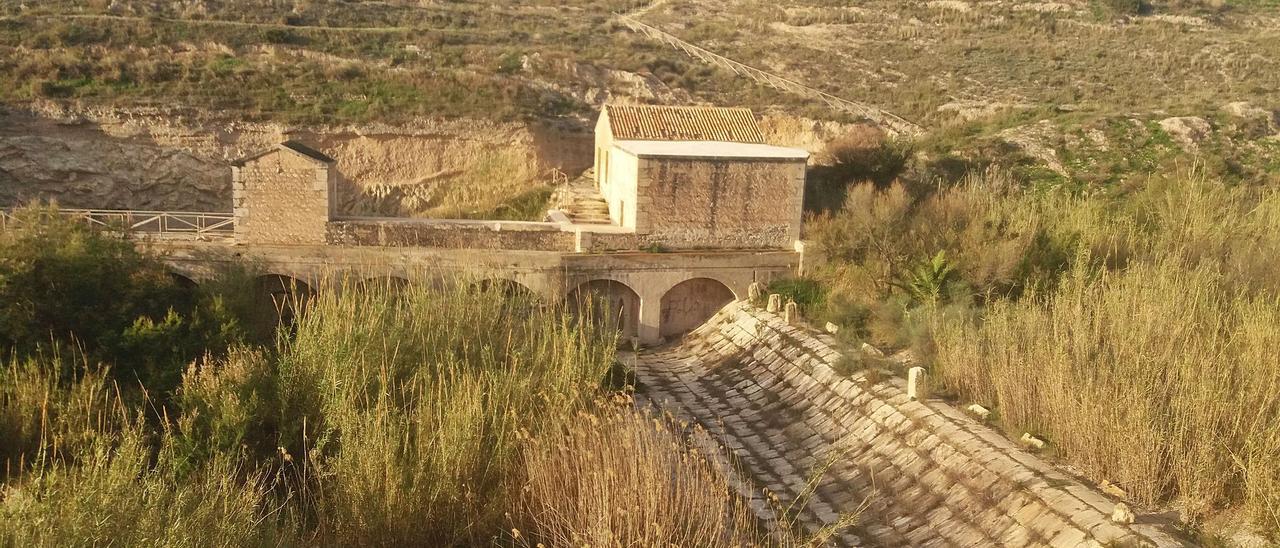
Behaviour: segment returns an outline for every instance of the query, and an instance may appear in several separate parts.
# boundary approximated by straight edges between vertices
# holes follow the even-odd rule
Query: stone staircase
[[[557,195],[553,202],[556,208],[565,213],[574,224],[590,224],[605,225],[612,224],[607,204],[596,187],[594,179],[594,170],[587,170],[577,178],[572,180],[557,191]]]
[[[795,518],[811,532],[840,522],[846,514],[857,513],[856,523],[828,541],[834,546],[945,546],[1156,547],[1161,548],[1193,545],[1157,516],[1139,514],[1135,522],[1111,519],[1119,502],[1018,446],[979,421],[939,400],[917,401],[908,397],[903,380],[837,375],[843,357],[830,338],[786,323],[780,316],[735,301],[675,346],[640,352],[632,358],[639,386],[636,399],[703,427],[722,447],[711,452],[739,465],[745,477],[734,485],[767,524],[776,518],[776,509],[798,499],[804,501]]]

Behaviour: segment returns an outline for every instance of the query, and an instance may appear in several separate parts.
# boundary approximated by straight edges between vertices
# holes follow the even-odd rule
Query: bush
[[[914,153],[913,145],[907,141],[887,138],[880,130],[870,126],[858,126],[857,130],[828,142],[819,158],[819,165],[812,167],[806,180],[805,210],[813,212],[827,212],[838,210],[845,202],[847,189],[854,184],[869,182],[880,188],[889,185],[903,172]]]
[[[155,257],[139,252],[132,242],[62,217],[53,209],[30,208],[16,212],[16,222],[0,234],[0,349],[23,356],[66,349],[87,354],[84,361],[111,363],[114,375],[128,384],[140,382],[153,390],[166,392],[174,388],[185,364],[209,350],[219,351],[240,337],[236,321],[216,297],[178,285],[165,266]]]
[[[1151,8],[1144,0],[1103,0],[1103,2],[1108,9],[1114,13],[1122,15],[1137,15],[1145,13]]]

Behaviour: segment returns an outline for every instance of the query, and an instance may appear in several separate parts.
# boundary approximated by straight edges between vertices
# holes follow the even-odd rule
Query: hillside
[[[1278,170],[1276,105],[1280,103],[1280,16],[1274,2],[1160,2],[1125,7],[1124,2],[866,2],[854,7],[818,0],[785,3],[700,1],[572,3],[277,2],[266,4],[233,0],[174,3],[120,0],[83,3],[57,0],[35,4],[7,1],[0,5],[0,77],[13,84],[0,89],[0,101],[17,107],[50,102],[74,109],[125,109],[124,117],[194,118],[194,128],[248,122],[275,124],[283,131],[346,132],[333,126],[382,125],[382,133],[410,133],[426,118],[474,119],[529,125],[557,124],[564,131],[585,132],[598,106],[611,98],[649,102],[734,104],[800,118],[800,129],[782,140],[820,152],[822,143],[803,136],[808,119],[855,123],[856,117],[815,100],[763,86],[625,29],[614,16],[623,12],[701,47],[839,96],[894,112],[925,127],[916,176],[952,178],[992,163],[1012,170],[1024,181],[1053,184],[1116,183],[1147,173],[1178,168],[1175,159],[1189,153],[1209,172],[1242,181],[1274,180]],[[422,197],[421,180],[466,163],[448,162],[429,172],[359,181],[361,185]],[[356,209],[395,214],[442,214],[451,209],[436,203],[369,205]],[[576,171],[583,163],[542,159],[535,150],[519,168],[532,174],[552,166]],[[531,175],[490,194],[518,195],[541,184]],[[492,209],[503,199],[489,198],[452,208]],[[224,162],[245,150],[198,157]],[[555,142],[538,148],[572,148]]]
[[[975,403],[1010,439],[1039,439],[1038,452],[1149,516],[1163,515],[1209,546],[1262,546],[1280,539],[1280,386],[1273,350],[1280,342],[1280,282],[1273,263],[1280,254],[1280,0],[838,1],[689,0],[641,1],[225,0],[0,0],[0,204],[51,199],[72,207],[230,210],[230,162],[286,139],[300,139],[338,160],[340,213],[351,215],[540,219],[557,177],[580,175],[592,166],[592,122],[606,101],[747,106],[755,110],[769,143],[805,148],[814,155],[806,179],[803,276],[774,281],[768,290],[794,300],[805,319],[861,354],[838,368],[873,385],[917,365],[927,368],[931,392],[963,409]],[[300,330],[317,345],[295,347],[283,337],[271,353],[322,369],[325,330],[365,328],[326,322],[391,308],[336,300]],[[712,52],[773,75],[774,88],[633,31],[622,17],[659,29],[694,52]],[[899,138],[852,112],[816,98],[814,90],[892,113],[924,129],[912,138]],[[613,346],[602,343],[586,378],[612,362]],[[506,522],[495,517],[466,541],[480,543]],[[482,316],[507,304],[457,304]],[[260,460],[276,460],[276,444],[255,444]],[[354,511],[368,506],[354,499],[327,502]],[[288,522],[285,537],[314,524]],[[334,539],[371,540],[339,529]],[[570,335],[548,327],[546,341]],[[20,241],[24,253],[48,247]],[[596,395],[575,386],[569,395]]]

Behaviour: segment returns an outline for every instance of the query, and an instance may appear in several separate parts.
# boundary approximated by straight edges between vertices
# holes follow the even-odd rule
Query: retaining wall
[[[481,249],[574,252],[576,247],[575,234],[561,230],[559,224],[509,221],[471,221],[377,218],[333,220],[327,224],[327,243],[334,245],[396,247],[421,247],[455,249]]]

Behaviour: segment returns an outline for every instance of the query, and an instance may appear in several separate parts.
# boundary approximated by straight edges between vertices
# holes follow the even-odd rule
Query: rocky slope
[[[38,199],[77,208],[230,211],[230,162],[287,139],[299,139],[336,159],[343,181],[340,212],[359,215],[454,216],[472,209],[481,210],[551,181],[546,172],[553,167],[574,175],[591,166],[593,159],[592,134],[586,124],[506,123],[472,119],[423,119],[411,124],[376,124],[314,127],[230,120],[191,110],[83,108],[45,101],[26,108],[12,107],[0,112],[0,204],[15,205]],[[819,151],[825,141],[849,129],[847,125],[769,113],[760,120],[771,142]]]
[[[76,108],[43,102],[28,109],[10,108],[0,114],[0,203],[16,204],[34,200],[55,200],[67,207],[136,209],[230,211],[230,162],[289,138],[301,140],[336,158],[348,191],[341,197],[344,212],[370,214],[428,214],[448,204],[477,207],[540,182],[543,171],[552,167],[568,171],[583,170],[591,164],[590,135],[577,128],[470,120],[422,120],[415,124],[320,127],[292,127],[280,124],[239,122],[214,118],[206,114],[172,109],[122,109]]]

